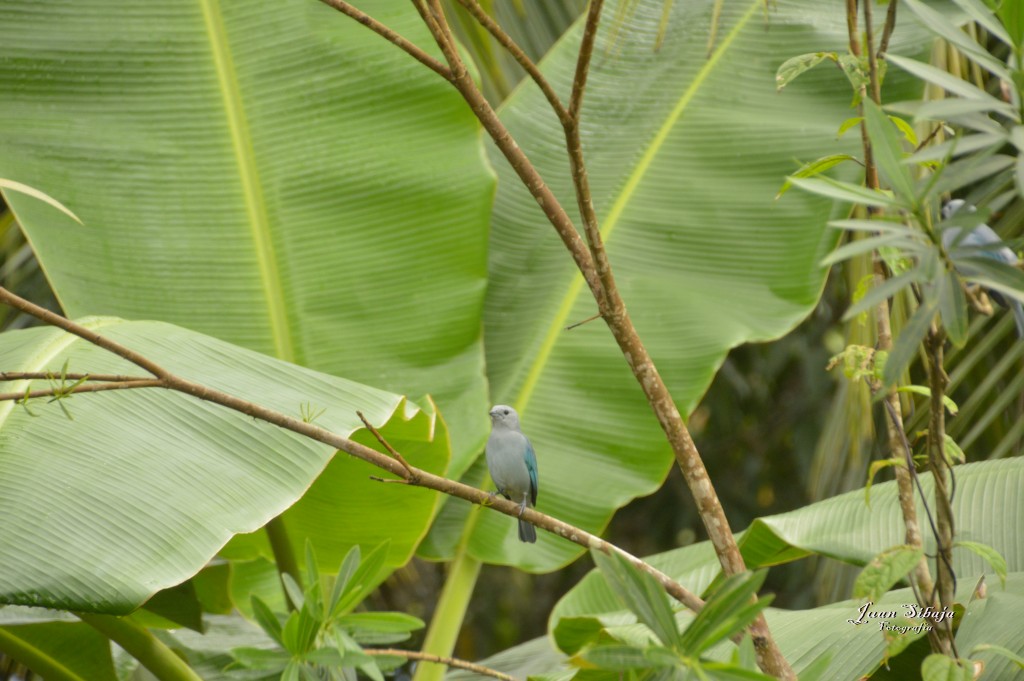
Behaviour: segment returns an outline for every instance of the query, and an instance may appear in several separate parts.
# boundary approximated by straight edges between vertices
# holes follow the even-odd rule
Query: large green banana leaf
[[[1021,649],[1019,614],[1011,618],[1007,608],[1024,594],[1024,542],[1018,529],[1024,522],[1024,458],[972,463],[955,468],[957,492],[953,504],[958,539],[987,544],[1003,556],[1008,572],[1005,587],[990,565],[963,546],[953,551],[953,569],[958,578],[958,602],[967,605],[980,575],[985,574],[991,604],[972,603],[957,638],[963,656],[976,644],[987,642]],[[863,565],[877,553],[903,542],[903,526],[900,516],[895,481],[873,486],[868,506],[864,490],[854,491],[787,513],[759,519],[739,537],[749,567],[756,568],[787,562],[813,553]],[[873,671],[879,665],[886,645],[876,621],[865,627],[849,624],[864,600],[848,600],[809,610],[797,611],[769,609],[766,613],[774,637],[788,660],[798,672],[824,654],[832,657],[825,679],[856,679]],[[577,647],[593,626],[582,626],[589,620],[614,618],[624,607],[598,571],[592,571],[555,606],[549,620],[550,630],[563,649]],[[649,562],[698,593],[708,587],[721,569],[708,541],[648,558]],[[872,609],[904,611],[902,604],[916,602],[909,588],[888,592]],[[934,545],[928,532],[922,505],[918,513],[926,533],[926,552],[934,554]],[[926,498],[934,495],[930,476],[921,476]],[[678,615],[681,624],[688,622],[691,615],[681,611]],[[1007,669],[1001,660],[998,669]],[[1005,678],[998,675],[983,678]]]
[[[94,629],[71,615],[42,609],[8,606],[0,608],[0,653],[25,665],[50,681],[117,681],[109,640]]]
[[[70,11],[61,4],[18,0],[0,4],[0,173],[53,195],[83,220],[82,228],[47,206],[13,192],[7,195],[67,315],[99,314],[167,321],[305,366],[405,395],[433,394],[452,429],[456,474],[469,465],[487,430],[480,319],[486,275],[486,228],[495,180],[482,155],[479,128],[451,86],[366,29],[316,0],[237,0],[140,3],[129,0],[82,0]],[[426,47],[433,46],[411,5],[403,0],[368,0],[360,6]],[[346,513],[344,497],[334,497],[333,518]]]
[[[748,567],[754,569],[789,562],[815,553],[862,566],[877,554],[905,541],[895,481],[872,486],[869,506],[866,502],[864,489],[853,491],[789,512],[756,520],[739,538]],[[953,502],[957,539],[987,544],[1004,557],[1009,572],[1024,572],[1024,539],[1017,530],[1024,525],[1024,458],[971,463],[955,467],[956,493]],[[721,570],[709,541],[646,558],[649,562],[698,594],[707,588]],[[592,571],[554,607],[549,622],[552,628],[560,618],[598,614],[619,609],[618,600],[597,571]],[[962,582],[994,571],[983,559],[963,546],[953,551],[952,566]],[[928,553],[935,553],[923,506],[919,501],[918,512]],[[933,484],[928,474],[920,479],[927,498],[933,498]]]
[[[59,404],[31,400],[26,408],[6,400],[0,408],[0,602],[122,614],[133,609],[160,590],[179,583],[197,573],[235,533],[253,532],[302,498],[283,520],[301,542],[300,518],[333,512],[332,497],[345,500],[345,513],[329,517],[330,532],[318,533],[314,542],[325,563],[334,567],[354,540],[391,536],[387,565],[404,564],[426,530],[438,496],[432,491],[369,482],[377,469],[348,455],[335,455],[329,447],[230,410],[174,392],[148,389],[75,395]],[[446,468],[449,456],[447,433],[433,415],[413,408],[403,397],[316,372],[165,323],[92,318],[82,323],[154,360],[172,372],[298,418],[316,416],[316,424],[346,436],[363,427],[355,411],[360,410],[417,465],[439,473]],[[125,360],[55,328],[38,328],[0,334],[0,364],[6,371],[60,371],[66,361],[70,372],[140,374]],[[7,382],[5,390],[19,392],[24,382]]]
[[[805,52],[848,49],[845,17],[833,3],[805,0],[726,2],[721,13],[713,54],[706,56],[714,0],[673,3],[663,45],[655,49],[664,3],[654,1],[606,6],[583,108],[582,131],[594,200],[619,286],[637,328],[684,414],[696,404],[730,347],[784,335],[813,309],[827,272],[817,264],[836,238],[824,225],[841,207],[791,192],[778,201],[773,199],[797,159],[807,160],[830,153],[858,153],[856,134],[837,141],[836,128],[852,114],[850,87],[838,70],[811,71],[780,93],[775,90],[775,71],[786,59]],[[615,509],[635,497],[655,490],[672,461],[660,430],[608,331],[597,321],[569,331],[564,327],[595,314],[594,303],[557,237],[505,163],[495,159],[500,178],[493,225],[485,327],[488,373],[495,401],[517,406],[540,461],[539,509],[592,531],[603,529]],[[502,107],[501,117],[566,207],[574,207],[560,129],[535,86],[525,82]],[[548,534],[535,546],[520,546],[509,519],[480,514],[470,553],[486,561],[511,562],[542,571],[571,560],[581,549]],[[551,50],[542,67],[557,91],[568,94],[582,27],[578,24]],[[891,50],[912,52],[924,44],[923,31],[900,27]],[[890,72],[887,97],[911,98],[921,86]]]

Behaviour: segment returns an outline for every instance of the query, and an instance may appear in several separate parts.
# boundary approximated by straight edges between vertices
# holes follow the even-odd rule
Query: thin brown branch
[[[143,380],[149,380],[145,377],[114,374],[65,373],[48,371],[46,372],[0,372],[0,382],[26,380],[73,380],[123,382]]]
[[[943,367],[944,333],[933,326],[926,339],[927,352],[926,356],[930,393],[930,415],[927,441],[929,462],[934,484],[934,501],[936,509],[936,590],[938,594],[940,607],[952,609],[955,601],[956,576],[952,568],[952,552],[955,529],[947,472],[949,468],[945,453],[945,406],[943,402],[948,379]],[[938,629],[941,654],[957,657],[951,621]]]
[[[347,453],[402,478],[410,473],[395,458],[320,427],[193,381],[174,375],[137,353],[61,316],[44,309],[0,287],[0,301],[116,354],[141,366],[145,365],[160,373],[160,382],[165,387],[233,410],[301,435]],[[618,553],[642,570],[655,577],[667,592],[688,608],[697,611],[704,605],[703,600],[663,573],[640,559],[588,532],[530,508],[521,513],[519,503],[490,495],[484,491],[410,465],[411,475],[408,484],[430,489],[483,506],[488,506],[511,517],[524,519],[532,524],[586,548]]]
[[[884,54],[888,51],[889,43],[896,24],[898,0],[889,0],[886,17],[886,21],[883,30],[883,34],[877,51],[875,52],[876,56]]]
[[[548,80],[544,76],[537,66],[514,40],[483,9],[476,0],[458,0],[461,5],[469,12],[520,65],[542,92],[563,125],[568,121],[569,113]]]
[[[73,387],[44,389],[29,391],[0,393],[0,402],[7,401],[18,401],[26,399],[33,399],[47,397],[54,397],[61,398],[72,394],[101,392],[105,391],[143,388],[164,387],[163,382],[159,379],[139,379],[130,381],[87,383]]]
[[[877,60],[877,53],[874,48],[874,32],[872,12],[873,0],[864,0],[863,7],[865,30],[865,39],[868,47],[867,52],[867,56],[869,68],[869,81],[871,89],[870,94],[873,101],[877,104],[881,105],[880,81]]]
[[[427,653],[397,649],[382,649],[364,648],[362,652],[372,656],[390,656],[401,657],[412,660],[430,662],[467,670],[479,674],[493,677],[502,681],[520,681],[514,677],[505,673],[477,664],[456,658],[439,656]]]
[[[582,100],[585,88],[601,13],[603,5],[603,0],[590,0],[584,31],[578,55],[572,90],[568,112],[571,119],[578,124],[582,105]]]
[[[446,79],[450,79],[450,71],[442,64],[411,42],[393,30],[343,0],[320,0],[324,3],[345,14],[384,38],[401,49],[431,70]]]
[[[596,320],[601,318],[601,314],[599,313],[592,316],[582,320],[569,325],[565,327],[565,331],[569,331]]]
[[[538,204],[572,256],[593,295],[599,300],[603,296],[599,279],[593,265],[591,255],[568,215],[542,177],[516,142],[473,81],[456,50],[445,41],[444,28],[431,17],[428,27],[445,56],[452,71],[451,82],[461,94],[482,125]]]
[[[408,480],[413,477],[413,469],[403,456],[396,450],[392,446],[370,422],[366,418],[361,411],[356,411],[357,415],[363,423],[365,427],[369,430],[383,447],[397,460],[402,464],[407,474],[405,477]]]

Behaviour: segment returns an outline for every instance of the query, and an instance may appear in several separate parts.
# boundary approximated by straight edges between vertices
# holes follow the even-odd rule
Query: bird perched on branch
[[[966,236],[960,237],[963,230],[959,227],[948,227],[942,231],[942,242],[947,251],[956,246],[972,249],[979,255],[1016,267],[1021,262],[1014,252],[1004,244],[999,235],[986,224],[982,223],[973,228]],[[988,289],[987,293],[997,304],[1011,309],[1015,320],[1018,336],[1024,340],[1024,307],[1019,300],[1009,299],[998,291]],[[955,199],[948,202],[942,209],[943,220],[948,220],[959,211],[974,213],[976,209],[960,199]],[[957,266],[957,270],[966,277],[981,276],[981,272],[966,264]]]
[[[492,430],[486,445],[486,458],[491,477],[495,484],[498,492],[508,499],[520,504],[518,527],[519,540],[533,544],[536,540],[535,526],[520,519],[526,507],[535,505],[538,491],[538,469],[534,450],[529,440],[520,430],[518,414],[513,408],[505,405],[496,405],[489,412],[492,423]]]

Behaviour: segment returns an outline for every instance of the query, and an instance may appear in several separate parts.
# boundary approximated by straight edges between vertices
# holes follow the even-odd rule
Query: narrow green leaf
[[[939,310],[942,322],[951,341],[957,347],[963,347],[967,340],[968,326],[968,316],[966,296],[960,283],[960,279],[955,271],[950,270],[942,277],[938,292],[938,300]]]
[[[287,573],[282,573],[281,576],[285,591],[295,609],[299,609],[303,607],[305,599],[301,588],[292,576]]]
[[[885,247],[889,247],[908,251],[919,250],[922,245],[908,236],[892,233],[885,233],[881,235],[853,240],[840,246],[833,251],[821,261],[822,266],[827,266]]]
[[[885,280],[880,284],[871,288],[865,295],[851,305],[843,315],[844,320],[852,319],[853,317],[877,306],[880,302],[896,295],[913,284],[924,280],[923,272],[918,268],[916,268]]]
[[[997,14],[1006,28],[1010,38],[1012,47],[1020,53],[1024,40],[1024,7],[1019,3],[1007,0],[1003,0],[998,6]]]
[[[283,645],[282,632],[283,628],[281,623],[276,615],[265,602],[258,595],[252,595],[251,600],[252,610],[257,622],[266,633],[279,644]]]
[[[931,391],[928,386],[916,385],[906,385],[896,388],[897,392],[906,393],[918,394],[928,398],[931,398]],[[950,414],[955,416],[958,412],[959,408],[955,401],[947,395],[943,395],[943,403],[946,409]]]
[[[605,669],[620,671],[649,668],[653,666],[669,666],[664,664],[665,660],[656,661],[648,658],[645,648],[623,644],[611,644],[592,648],[583,653],[583,658],[589,662]],[[678,663],[678,656],[674,659]]]
[[[789,180],[793,185],[810,192],[835,200],[859,204],[887,207],[895,207],[899,204],[891,195],[862,186],[830,179],[831,178],[797,178],[790,175]]]
[[[905,4],[921,22],[939,36],[957,47],[975,62],[1000,79],[1008,82],[1012,79],[1006,66],[970,37],[955,24],[948,20],[941,14],[919,0],[905,0]]]
[[[970,655],[973,657],[976,653],[989,651],[994,652],[1010,660],[1020,669],[1024,669],[1024,658],[1004,647],[992,644],[979,644],[971,650]]]
[[[288,663],[283,672],[280,681],[300,681],[300,674],[301,664],[293,661]]]
[[[883,374],[885,384],[890,385],[894,384],[902,372],[910,363],[917,351],[928,330],[936,311],[935,301],[927,298],[924,302],[914,313],[908,321],[897,339],[893,348],[888,357]]]
[[[366,612],[364,613],[352,613],[338,618],[337,625],[347,630],[356,642],[365,645],[381,645],[399,642],[408,639],[413,631],[423,628],[425,622],[413,616],[398,612]]]
[[[915,235],[918,231],[898,221],[884,218],[876,219],[853,219],[835,220],[828,223],[830,227],[847,231],[874,233],[889,233],[907,235]]]
[[[954,0],[955,3],[970,16],[972,20],[980,24],[992,35],[1008,46],[1015,49],[1020,47],[1019,43],[1015,43],[1003,25],[988,6],[978,0]],[[1006,0],[1002,0],[1001,5],[1019,4]]]
[[[1009,264],[982,255],[972,256],[955,257],[954,262],[961,270],[967,279],[1006,294],[1018,300],[1024,301],[1024,272]]]
[[[998,148],[1005,144],[1007,139],[1005,132],[993,133],[986,133],[966,134],[939,144],[926,146],[906,159],[905,163],[914,164],[930,161],[944,160],[948,157],[953,157],[988,148]]]
[[[376,585],[376,577],[383,565],[388,552],[390,542],[386,541],[371,550],[361,562],[344,590],[344,595],[339,599],[331,610],[330,616],[335,617],[348,612],[358,604]]]
[[[837,131],[837,137],[841,137],[852,128],[858,125],[863,121],[863,117],[852,117],[845,120],[839,127]]]
[[[681,648],[684,654],[696,656],[722,638],[738,631],[745,625],[744,618],[756,616],[756,612],[768,605],[768,599],[761,599],[756,603],[751,603],[767,574],[766,569],[755,572],[746,572],[730,576],[723,581],[707,600],[705,606],[684,631],[682,637]],[[751,606],[755,610],[751,614]]]
[[[778,69],[775,77],[777,90],[781,91],[787,85],[800,75],[816,66],[826,59],[838,60],[836,53],[820,52],[815,52],[796,56],[786,60]]]
[[[289,662],[290,656],[287,652],[283,651],[244,647],[232,649],[231,654],[235,658],[237,665],[250,669],[274,671],[282,670]]]
[[[311,589],[315,589],[318,603],[323,604],[323,598],[321,580],[311,539],[307,537],[305,545],[305,557],[306,581],[307,599]]]
[[[336,576],[327,609],[328,613],[334,613],[338,603],[344,592],[349,582],[359,565],[361,555],[360,546],[356,543],[350,549],[343,560]]]
[[[704,672],[712,679],[719,681],[773,681],[774,677],[768,676],[755,670],[747,669],[728,663],[716,662],[702,662],[701,666]]]
[[[854,598],[863,599],[873,602],[877,601],[899,581],[907,575],[919,563],[923,553],[923,548],[907,545],[901,545],[886,550],[875,556],[872,560],[861,572],[855,582],[853,592]]]
[[[967,157],[949,164],[943,174],[933,185],[932,193],[951,193],[963,187],[967,187],[983,181],[1014,166],[1016,157],[1004,154],[994,154],[981,160],[975,157]]]
[[[1024,126],[1019,125],[1012,128],[1010,137],[1018,151],[1017,158],[1014,169],[1014,174],[1015,184],[1019,195],[1024,195]]]
[[[892,54],[888,54],[886,59],[911,74],[936,85],[952,93],[968,99],[984,101],[988,102],[992,111],[1011,116],[1014,112],[1009,104],[998,99],[970,83],[950,74],[946,71],[918,61]]]
[[[984,543],[964,540],[959,540],[954,543],[954,547],[961,547],[966,548],[985,560],[991,567],[1000,580],[1001,584],[1005,587],[1007,572],[1007,561],[996,549]]]
[[[616,553],[607,554],[592,548],[591,554],[595,563],[624,605],[637,615],[639,621],[647,626],[664,645],[677,648],[681,640],[677,625],[665,591],[650,575],[639,570],[626,559]]]
[[[865,505],[870,506],[870,493],[874,479],[879,471],[888,467],[900,465],[903,462],[897,458],[887,458],[873,461],[869,467],[867,478],[867,482],[864,490],[865,496]]]
[[[991,101],[983,99],[947,98],[924,102],[916,109],[915,120],[954,121],[967,114],[981,114],[996,113]]]
[[[869,99],[864,102],[865,120],[873,154],[879,168],[898,197],[912,207],[917,205],[917,198],[914,192],[914,182],[907,167],[903,162],[904,154],[901,141],[896,129],[889,117],[883,112],[879,106]]]
[[[371,660],[371,661],[358,665],[359,670],[363,672],[373,680],[371,681],[385,681],[380,669],[375,661]]]
[[[966,457],[962,449],[948,433],[944,433],[942,453],[948,465],[951,466],[966,463]]]
[[[857,159],[849,154],[832,154],[804,164],[798,170],[793,173],[792,177],[813,177],[845,161]],[[787,179],[782,186],[775,198],[780,198],[792,185],[791,181]]]
[[[916,133],[912,125],[899,116],[889,115],[887,117],[899,130],[908,144],[912,147],[916,148],[919,143]]]
[[[922,664],[921,669],[922,681],[973,681],[973,674],[971,669],[959,666],[956,660],[944,655],[936,653],[928,656]]]

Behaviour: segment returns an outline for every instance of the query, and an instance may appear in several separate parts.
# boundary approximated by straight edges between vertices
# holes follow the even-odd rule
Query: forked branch
[[[603,243],[587,177],[579,131],[579,118],[602,7],[602,0],[591,0],[584,27],[567,117],[563,121],[573,180],[588,245],[584,244],[573,222],[529,159],[500,120],[470,76],[456,49],[439,0],[412,0],[448,64],[451,74],[449,80],[461,94],[482,125],[536,201],[562,240],[587,284],[600,312],[647,399],[674,452],[678,464],[698,507],[703,522],[725,573],[731,575],[745,570],[745,565],[721,505],[699,453],[668,389],[635,329],[617,289]],[[749,626],[759,665],[765,672],[782,679],[795,679],[795,675],[777,647],[762,615]],[[490,21],[485,27],[493,34],[497,25]],[[512,42],[510,38],[498,40],[503,44]]]

